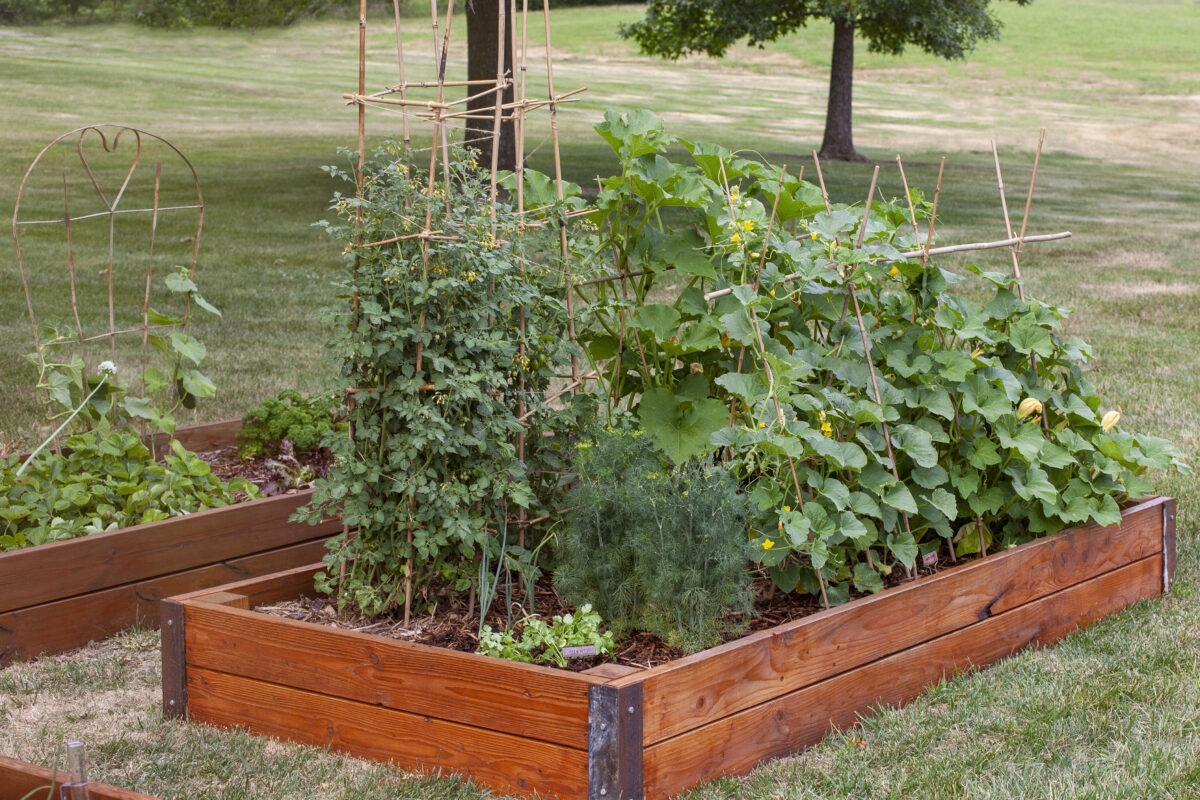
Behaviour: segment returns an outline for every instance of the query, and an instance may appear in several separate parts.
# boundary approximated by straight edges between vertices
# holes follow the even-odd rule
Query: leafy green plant
[[[216,391],[213,383],[199,368],[208,353],[205,345],[184,329],[192,304],[219,317],[221,312],[203,297],[186,267],[177,267],[164,278],[169,293],[181,300],[184,310],[177,313],[166,313],[148,307],[145,320],[150,327],[145,336],[145,344],[157,358],[156,364],[143,363],[136,373],[111,361],[102,361],[94,373],[88,371],[78,351],[80,341],[48,325],[39,352],[30,356],[40,367],[38,387],[49,410],[50,420],[67,419],[76,431],[93,429],[106,430],[144,421],[162,433],[172,434],[176,427],[175,413],[181,408],[194,409],[198,399],[212,397]]]
[[[571,510],[560,536],[554,586],[573,603],[592,603],[620,636],[632,630],[646,630],[690,652],[721,641],[723,633],[737,629],[752,611],[747,539],[748,503],[729,470],[692,460],[671,470],[643,432],[602,431],[595,441],[578,444],[576,464],[578,484],[567,496]]]
[[[227,485],[212,475],[210,466],[172,439],[169,452],[159,464],[141,438],[133,431],[97,430],[68,437],[65,452],[44,452],[32,460],[25,472],[18,474],[20,457],[13,455],[0,462],[0,549],[5,551],[84,536],[234,503],[236,491],[258,496],[257,487],[238,477]]]
[[[1151,490],[1146,471],[1183,466],[1170,442],[1120,431],[1085,376],[1089,347],[1060,331],[1065,311],[1018,292],[1008,276],[969,268],[989,296],[983,304],[949,291],[967,279],[925,259],[901,256],[920,244],[914,232],[925,204],[920,193],[865,208],[828,204],[820,189],[774,167],[708,144],[680,140],[666,133],[662,121],[648,111],[609,112],[597,128],[622,162],[621,173],[604,180],[591,218],[598,228],[589,245],[609,263],[592,263],[598,277],[622,276],[621,280],[596,283],[581,334],[611,412],[634,412],[650,439],[674,462],[711,457],[718,448],[751,496],[757,516],[754,552],[782,589],[817,592],[830,604],[845,600],[850,590],[877,591],[897,567],[910,571],[919,552],[945,548],[949,558],[1006,547],[1086,521],[1112,525],[1120,519],[1119,503]],[[684,145],[693,163],[676,164],[666,154],[673,145]]]
[[[240,441],[238,451],[240,458],[252,458],[277,454],[282,442],[292,442],[292,453],[311,453],[319,449],[323,438],[334,430],[345,431],[346,423],[334,423],[335,397],[305,397],[295,390],[283,390],[276,397],[265,400],[262,405],[243,417],[243,424],[237,435]]]
[[[565,667],[568,660],[563,648],[574,646],[593,646],[597,656],[611,653],[615,645],[612,632],[601,632],[602,616],[585,603],[573,613],[553,616],[550,624],[535,616],[526,616],[518,624],[520,635],[515,635],[512,629],[496,631],[486,624],[481,630],[479,652],[486,655],[529,663],[545,663]]]
[[[333,539],[318,586],[369,614],[379,613],[404,600],[407,577],[419,602],[431,601],[443,585],[466,589],[478,575],[472,558],[485,547],[495,556],[497,530],[519,508],[537,505],[531,474],[538,471],[537,450],[519,459],[515,436],[525,430],[531,443],[564,415],[543,400],[548,383],[565,367],[567,331],[564,288],[552,228],[525,230],[523,218],[502,203],[492,211],[487,177],[471,155],[456,151],[435,179],[397,158],[402,149],[393,141],[370,158],[358,198],[336,195],[334,206],[344,222],[326,225],[330,234],[346,244],[346,269],[332,350],[341,363],[341,388],[354,397],[346,413],[355,437],[333,439],[336,462],[324,480],[318,481],[308,518],[315,519],[336,505],[353,534]],[[517,541],[506,548],[511,556],[537,543]],[[331,174],[349,180],[345,171],[330,167]],[[434,237],[420,237],[422,229],[437,231]]]

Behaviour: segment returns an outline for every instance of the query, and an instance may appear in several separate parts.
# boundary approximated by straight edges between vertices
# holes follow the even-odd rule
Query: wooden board
[[[771,629],[762,631],[654,669],[613,681],[618,686],[634,681],[643,683],[645,744],[649,745],[872,661],[900,649],[914,646],[1092,577],[1163,551],[1163,498],[1156,498],[1127,511],[1120,526],[1075,529],[910,583]]]
[[[1121,526],[1071,530],[777,627],[652,670],[606,670],[575,674],[378,638],[253,613],[240,608],[292,598],[310,590],[315,565],[199,591],[177,600],[183,613],[183,646],[171,657],[185,663],[185,676],[172,672],[172,690],[194,718],[316,744],[328,744],[363,756],[428,767],[434,751],[439,766],[460,770],[498,791],[606,800],[664,797],[714,776],[745,771],[762,760],[794,751],[823,737],[831,725],[848,726],[877,703],[901,704],[944,675],[997,660],[1029,644],[1045,643],[1165,587],[1173,542],[1173,504],[1155,498],[1125,510]]]
[[[512,734],[534,740],[556,743],[585,750],[588,742],[588,686],[594,683],[604,683],[606,679],[336,629],[202,602],[201,598],[185,603],[186,658],[189,672],[197,667],[331,695],[368,704]]]
[[[1161,585],[1162,556],[1158,554],[890,656],[711,723],[647,748],[644,754],[644,779],[647,798],[667,797],[686,788],[721,775],[744,773],[763,760],[793,753],[820,740],[834,726],[845,728],[856,724],[859,715],[880,704],[892,706],[907,702],[943,677],[997,661],[1026,646],[1047,643],[1142,598],[1158,595]]]
[[[241,419],[228,419],[216,422],[194,425],[178,428],[173,435],[186,449],[199,453],[231,446],[237,443],[237,434],[243,425]],[[155,436],[155,446],[160,449],[164,448],[171,437],[160,433]]]
[[[143,623],[157,626],[159,617],[158,604],[163,598],[249,576],[271,574],[295,564],[311,562],[325,554],[324,538],[176,573],[123,585],[15,611],[0,613],[0,668],[17,660],[27,660],[44,653],[62,652],[108,636],[134,624]]]
[[[8,757],[0,756],[0,800],[21,800],[30,792],[42,790],[32,796],[33,800],[44,800],[56,774],[50,769],[25,763]],[[151,796],[98,783],[92,782],[88,787],[91,800],[158,800]],[[58,800],[58,792],[56,787],[52,795],[52,800]],[[60,771],[57,778],[63,778]]]
[[[501,791],[537,792],[565,798],[586,796],[587,752],[479,728],[197,668],[189,666],[187,680],[189,715],[194,720],[227,726],[238,726],[300,742],[329,747],[362,757],[394,762],[405,768],[469,773],[474,781]]]
[[[181,602],[191,600],[203,600],[207,595],[229,593],[247,597],[247,603],[252,608],[262,605],[281,601],[294,600],[303,596],[312,596],[314,592],[313,584],[315,574],[326,567],[323,563],[315,562],[274,573],[245,579],[224,585],[208,587],[190,592],[175,595],[171,599]]]
[[[292,513],[311,498],[311,490],[295,494],[261,499],[66,541],[50,543],[0,555],[0,612],[10,611],[237,558],[324,537],[341,530],[340,522],[330,521],[317,526],[287,522]]]

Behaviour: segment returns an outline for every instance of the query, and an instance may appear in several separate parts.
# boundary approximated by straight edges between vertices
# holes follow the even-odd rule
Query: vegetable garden
[[[1063,331],[1067,311],[1026,294],[1019,267],[1024,247],[1070,235],[1028,233],[1033,182],[1018,231],[1002,241],[934,246],[941,186],[885,199],[873,179],[861,205],[832,203],[815,156],[811,179],[719,145],[678,138],[649,110],[610,110],[595,128],[621,164],[593,193],[566,181],[557,162],[556,94],[548,55],[546,100],[527,95],[527,39],[484,94],[516,86],[519,100],[491,108],[496,144],[504,121],[519,131],[517,170],[505,173],[449,139],[452,126],[466,117],[445,100],[446,72],[368,96],[360,59],[358,148],[328,172],[353,188],[335,196],[325,232],[345,247],[331,350],[340,367],[333,401],[284,393],[245,417],[240,452],[273,459],[272,491],[312,483],[311,493],[285,496],[292,521],[252,513],[260,499],[232,506],[226,531],[196,510],[262,491],[239,478],[226,485],[186,446],[172,413],[215,390],[198,370],[205,348],[182,329],[193,306],[213,312],[187,267],[167,272],[165,286],[185,307],[177,316],[150,308],[150,269],[138,327],[117,331],[110,260],[108,340],[132,331],[167,359],[134,375],[59,353],[88,342],[76,311],[75,334],[46,336],[33,321],[43,389],[71,437],[6,462],[5,548],[58,556],[45,548],[104,541],[124,525],[192,518],[197,549],[251,536],[245,573],[235,577],[190,563],[191,585],[158,571],[121,580],[162,579],[163,681],[164,714],[238,726],[421,768],[447,765],[495,788],[572,797],[659,797],[804,747],[878,703],[902,704],[945,675],[992,662],[1170,588],[1174,572],[1175,501],[1150,497],[1154,472],[1189,469],[1171,442],[1127,431],[1086,378],[1090,346]],[[449,617],[481,655],[337,631],[255,612],[314,593],[341,615],[415,629]],[[555,175],[524,167],[524,136],[534,110],[548,109]],[[404,112],[404,137],[366,152],[365,109],[390,104]],[[1012,272],[943,268],[939,255],[1002,247],[1011,253]],[[430,149],[411,144],[409,118],[431,121]],[[300,448],[321,451],[317,469],[295,460]],[[22,658],[46,650],[18,643],[10,652]],[[213,495],[174,502],[199,486]]]

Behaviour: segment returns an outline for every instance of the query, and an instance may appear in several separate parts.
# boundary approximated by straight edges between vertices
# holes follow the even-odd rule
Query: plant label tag
[[[565,658],[575,658],[592,657],[596,655],[596,649],[595,645],[580,645],[576,646],[567,646],[562,649],[562,653]]]
[[[936,566],[939,560],[938,552],[933,551],[922,555],[922,563],[924,567],[929,568]]]

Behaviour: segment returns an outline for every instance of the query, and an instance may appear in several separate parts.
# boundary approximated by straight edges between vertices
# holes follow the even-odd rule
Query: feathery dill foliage
[[[576,461],[579,483],[569,494],[568,505],[573,508],[561,537],[554,582],[559,592],[576,604],[591,603],[620,637],[632,630],[646,630],[691,653],[721,641],[722,632],[737,628],[751,611],[752,587],[748,570],[747,501],[733,476],[723,468],[691,460],[669,471],[650,438],[640,432],[603,431],[594,442],[577,445]]]

